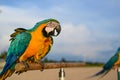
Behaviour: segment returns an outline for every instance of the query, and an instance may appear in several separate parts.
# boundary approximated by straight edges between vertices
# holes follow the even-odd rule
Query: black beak
[[[61,30],[61,26],[60,25],[58,26],[54,29],[54,32],[53,36],[58,36],[60,34]]]
[[[58,36],[60,34],[61,30],[61,26],[60,25],[56,27],[53,31],[49,32],[49,35],[56,36]]]

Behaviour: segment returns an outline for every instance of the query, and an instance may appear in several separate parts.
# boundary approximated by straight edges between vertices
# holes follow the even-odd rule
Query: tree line
[[[77,62],[75,63],[86,63],[86,66],[101,66],[105,63],[95,62],[89,62],[85,61],[87,62],[80,61],[76,61],[72,60],[73,61],[67,60],[63,57],[59,60],[50,59],[46,57],[42,60],[42,62],[49,63],[54,63],[63,62],[68,63],[66,62],[70,63],[69,62],[73,63]],[[7,53],[7,51],[4,51],[0,53],[0,60],[3,61],[4,60],[5,61]]]

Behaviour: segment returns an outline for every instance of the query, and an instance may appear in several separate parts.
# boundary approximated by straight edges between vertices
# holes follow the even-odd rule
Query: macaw
[[[6,78],[11,76],[15,71],[15,66],[18,62],[27,61],[27,59],[31,58],[32,57],[33,57],[35,62],[41,61],[40,60],[44,57],[45,57],[50,50],[50,49],[53,44],[53,40],[52,36],[57,36],[59,35],[61,31],[61,27],[59,22],[55,19],[50,19],[52,18],[41,21],[37,23],[36,24],[33,28],[29,29],[19,28],[15,29],[15,31],[12,35],[11,33],[11,39],[10,39],[11,41],[8,51],[6,59],[6,62],[3,68],[3,69],[0,74],[0,80],[5,80]]]
[[[101,75],[101,78],[105,76],[111,69],[114,69],[120,65],[120,49],[119,47],[115,55],[111,57],[108,61],[103,67],[103,69],[91,77],[93,77]]]

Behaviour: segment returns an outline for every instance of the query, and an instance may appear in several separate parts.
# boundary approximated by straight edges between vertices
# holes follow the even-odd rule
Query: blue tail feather
[[[16,56],[15,56],[12,55],[8,57],[2,71],[0,72],[0,76],[1,76],[6,72],[16,63],[16,58],[17,60]]]
[[[98,76],[106,72],[107,71],[103,69],[103,70],[100,71],[94,75],[92,76]]]

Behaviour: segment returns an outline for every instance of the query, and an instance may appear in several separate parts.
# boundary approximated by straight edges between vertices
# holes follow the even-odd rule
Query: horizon
[[[117,50],[120,45],[120,21],[120,1],[118,0],[98,0],[100,1],[92,0],[88,1],[84,0],[74,0],[66,1],[62,0],[58,1],[52,0],[43,0],[45,1],[37,0],[33,0],[35,1],[29,0],[22,0],[18,1],[14,0],[1,0],[0,3],[0,52],[5,51],[7,51],[8,48],[10,43],[9,39],[9,35],[15,31],[13,30],[19,27],[28,29],[33,27],[36,23],[42,20],[49,18],[53,18],[57,19],[60,23],[62,28],[61,34],[57,37],[54,37],[54,43],[52,48],[48,55],[46,57],[50,58],[50,59],[54,58],[59,60],[62,57],[72,60],[80,60],[96,62],[106,62],[115,54]]]

